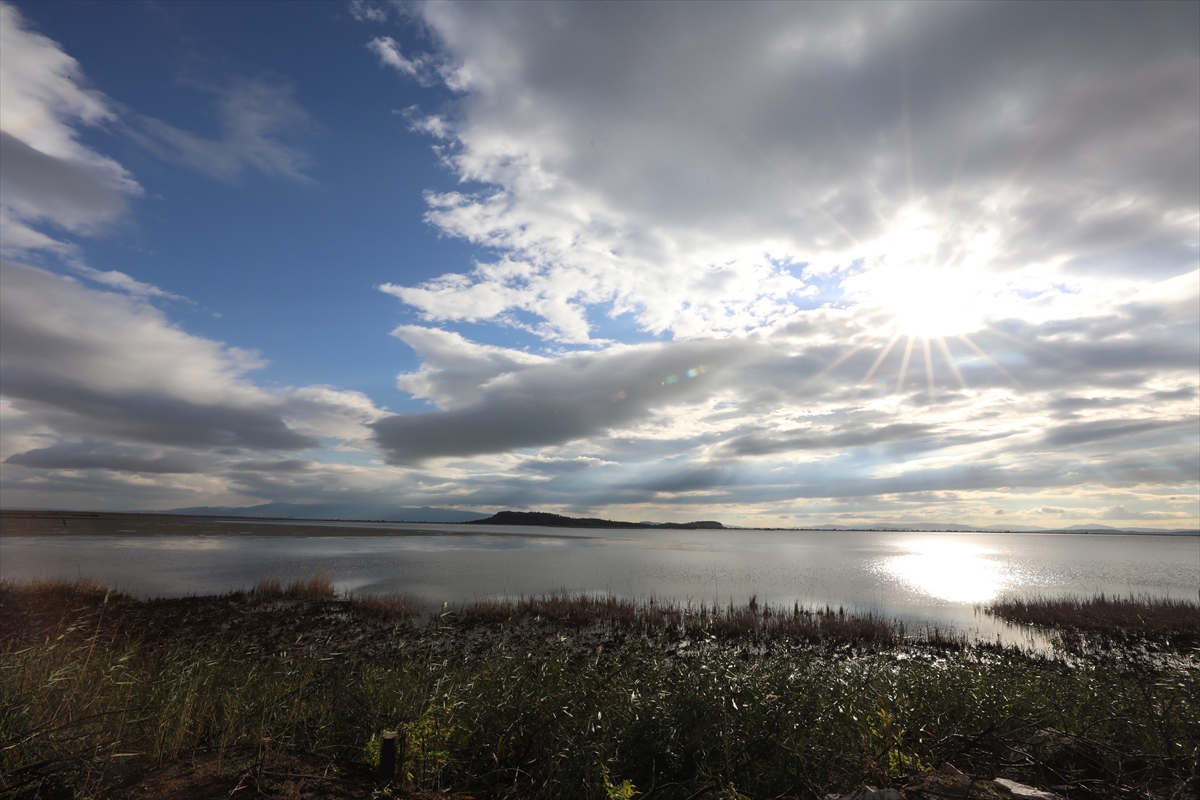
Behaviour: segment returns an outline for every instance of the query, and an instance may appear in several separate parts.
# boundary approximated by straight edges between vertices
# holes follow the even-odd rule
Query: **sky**
[[[1200,3],[760,3],[395,3],[356,0],[306,3],[4,2],[0,7],[0,485],[4,508],[143,510],[288,502],[534,510],[632,520],[718,519],[728,524],[788,527],[885,524],[1200,527]]]

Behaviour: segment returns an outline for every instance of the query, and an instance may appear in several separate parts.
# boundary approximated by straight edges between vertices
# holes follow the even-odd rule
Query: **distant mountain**
[[[1102,525],[1074,525],[1054,532],[1087,532],[1110,533],[1148,533],[1182,535],[1194,535],[1200,533],[1200,530],[1192,529],[1169,529],[1145,527],[1114,527]]]
[[[485,519],[472,520],[473,524],[485,524],[552,527],[565,528],[603,528],[636,529],[661,528],[676,529],[724,529],[723,524],[715,521],[699,521],[684,523],[655,523],[615,521],[596,518],[576,518],[545,512],[531,512],[501,511]]]
[[[349,503],[341,504],[304,504],[275,502],[246,507],[195,507],[171,509],[165,513],[207,516],[237,516],[263,518],[328,519],[365,521],[378,520],[405,522],[425,522],[460,523],[481,520],[488,515],[476,512],[439,508],[423,507],[417,508]]]

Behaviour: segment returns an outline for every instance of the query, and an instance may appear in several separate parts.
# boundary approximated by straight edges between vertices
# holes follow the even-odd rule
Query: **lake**
[[[761,602],[880,612],[912,622],[927,622],[985,638],[1033,640],[979,612],[978,607],[1004,594],[1148,595],[1196,598],[1200,587],[1200,536],[1163,535],[940,533],[849,531],[575,529],[502,526],[272,521],[128,516],[85,520],[44,520],[32,528],[6,517],[0,543],[0,578],[87,577],[141,596],[177,596],[247,589],[266,576],[287,580],[323,570],[341,591],[408,594],[429,608],[482,598],[538,595],[555,591],[676,600],[682,603],[745,603],[753,594]]]

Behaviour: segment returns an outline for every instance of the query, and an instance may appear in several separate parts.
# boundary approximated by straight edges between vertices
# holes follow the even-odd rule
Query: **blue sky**
[[[124,509],[295,502],[526,508],[637,519],[719,518],[737,524],[908,523],[1195,526],[1200,522],[1200,303],[1197,258],[1200,223],[1200,22],[1195,4],[830,3],[826,4],[368,3],[4,3],[3,8],[3,374],[3,506]]]
[[[123,118],[145,115],[212,140],[222,137],[221,94],[240,82],[256,82],[292,104],[298,118],[279,131],[279,142],[301,155],[296,175],[271,174],[247,165],[221,176],[157,157],[114,125],[81,128],[81,141],[121,162],[141,183],[146,193],[133,201],[132,213],[112,230],[86,240],[86,261],[96,269],[121,271],[192,300],[165,307],[188,331],[272,354],[258,379],[280,384],[328,383],[364,391],[393,408],[407,401],[381,363],[413,366],[413,354],[385,333],[404,310],[374,287],[401,274],[422,280],[470,262],[473,249],[441,236],[423,221],[423,191],[455,186],[458,181],[433,158],[427,138],[411,133],[400,110],[419,104],[437,107],[448,93],[401,80],[380,66],[365,48],[363,26],[338,4],[276,5],[81,3],[21,8],[30,20],[84,66],[87,85],[103,89]]]

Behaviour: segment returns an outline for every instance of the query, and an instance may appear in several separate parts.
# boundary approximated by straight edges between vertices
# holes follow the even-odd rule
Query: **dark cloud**
[[[701,399],[719,388],[733,362],[756,348],[745,341],[723,340],[614,348],[598,353],[575,353],[546,364],[537,364],[509,372],[481,387],[481,399],[474,404],[441,412],[389,416],[372,423],[376,441],[393,464],[409,464],[436,457],[462,457],[563,444],[637,422],[656,409]]]
[[[5,194],[5,204],[12,206],[24,216],[32,218],[48,218],[72,228],[87,228],[111,220],[127,208],[124,198],[112,185],[111,176],[105,171],[88,164],[53,157],[35,149],[11,134],[0,131],[0,184]]]
[[[1177,429],[1200,431],[1200,418],[1193,417],[1188,419],[1178,420],[1105,420],[1061,426],[1047,430],[1042,439],[1044,444],[1054,446],[1073,446],[1147,433]]]
[[[200,472],[212,464],[211,460],[194,454],[174,452],[160,453],[94,440],[87,440],[80,442],[60,442],[48,447],[31,450],[8,457],[3,463],[45,470],[62,469],[77,470],[102,469],[134,473],[167,474],[192,474]]]
[[[216,403],[194,403],[186,399],[149,391],[100,392],[75,381],[63,380],[18,369],[0,369],[0,378],[4,383],[4,394],[61,431],[108,437],[118,440],[187,447],[224,447],[233,446],[260,449],[298,450],[316,446],[320,442],[316,437],[302,435],[289,428],[277,409],[246,407]]]
[[[1098,513],[1167,520],[1200,480],[1197,380],[1200,346],[1196,226],[1200,157],[1200,7],[1195,4],[979,4],[431,4],[418,8],[437,53],[372,49],[410,78],[446,77],[455,93],[438,119],[406,111],[413,128],[439,137],[440,154],[469,190],[428,195],[431,224],[486,248],[471,274],[449,274],[418,287],[384,285],[431,320],[491,320],[558,340],[562,346],[533,353],[471,341],[458,333],[410,324],[393,331],[421,360],[396,386],[435,409],[423,414],[386,414],[364,395],[321,386],[266,390],[252,379],[258,356],[184,332],[145,299],[166,294],[117,272],[76,271],[134,296],[94,291],[45,272],[4,263],[0,323],[5,502],[123,508],[273,501],[412,505],[545,508],[643,518],[690,507],[689,516],[928,518],[965,509],[977,518]],[[44,123],[38,142],[4,130],[3,178],[7,245],[78,255],[27,226],[46,223],[85,233],[118,216],[139,188],[118,164],[80,145],[79,124],[120,124],[158,155],[231,182],[251,171],[307,182],[312,122],[287,82],[271,78],[192,87],[212,100],[220,134],[210,139],[122,110],[78,85],[79,66],[54,43],[9,24],[4,56]],[[986,307],[944,344],[905,337],[880,361],[891,332],[916,308],[935,316],[979,295]],[[632,346],[588,338],[605,313],[674,339]],[[971,292],[953,294],[919,268],[953,257]],[[25,51],[58,65],[48,77]],[[338,451],[300,458],[334,440]]]
[[[0,384],[4,397],[63,433],[134,442],[187,447],[237,447],[295,450],[316,446],[319,439],[293,431],[283,419],[281,403],[238,377],[247,365],[245,357],[225,350],[218,344],[185,334],[167,323],[162,313],[145,303],[113,294],[88,290],[71,281],[5,261],[0,274]]]
[[[572,474],[584,470],[603,465],[602,461],[592,458],[581,457],[577,458],[550,459],[540,458],[523,459],[520,465],[522,469],[538,473],[554,475]]]
[[[297,473],[312,472],[320,467],[320,463],[310,459],[277,459],[275,460],[240,460],[229,465],[230,471],[237,472],[246,471],[250,472],[283,473]]]
[[[722,447],[735,455],[752,455],[756,456],[800,450],[818,450],[855,447],[870,447],[882,444],[924,438],[935,430],[929,424],[895,423],[887,425],[821,432],[771,436],[762,434],[751,434],[730,439]]]
[[[1197,391],[1196,387],[1187,386],[1172,390],[1166,390],[1153,392],[1149,397],[1154,401],[1161,402],[1175,400],[1185,400],[1193,398],[1197,395]]]

